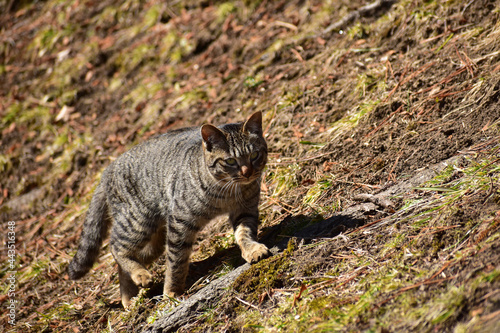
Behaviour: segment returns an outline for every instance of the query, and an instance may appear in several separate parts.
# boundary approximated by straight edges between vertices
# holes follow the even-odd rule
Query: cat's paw
[[[246,248],[242,250],[242,257],[249,263],[255,263],[269,256],[270,254],[269,249],[263,244],[255,242],[250,245]]]
[[[164,298],[169,298],[182,299],[183,292],[184,288],[173,288],[165,287],[164,285],[164,293],[163,291]]]
[[[147,270],[143,269],[142,270],[138,270],[133,272],[131,275],[131,277],[134,283],[138,286],[143,287],[147,287],[151,284],[152,280],[152,275]]]

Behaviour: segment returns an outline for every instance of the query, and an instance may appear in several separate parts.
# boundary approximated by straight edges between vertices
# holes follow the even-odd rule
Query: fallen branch
[[[208,308],[212,307],[219,301],[226,290],[234,281],[237,277],[245,271],[250,268],[250,264],[245,264],[212,282],[194,295],[182,302],[175,308],[158,318],[154,324],[146,326],[142,332],[173,332],[177,330],[181,327],[193,321],[204,312]],[[244,303],[249,303],[244,301],[240,300]]]
[[[323,30],[323,34],[327,34],[334,30],[338,30],[342,27],[354,21],[360,17],[370,15],[379,10],[385,7],[390,8],[395,1],[396,0],[378,0],[361,8],[348,14],[338,21],[329,25],[328,27]]]

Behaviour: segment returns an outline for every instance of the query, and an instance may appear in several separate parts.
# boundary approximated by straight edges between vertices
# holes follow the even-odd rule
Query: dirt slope
[[[117,270],[106,243],[93,272],[80,281],[70,281],[64,271],[76,249],[86,209],[103,169],[115,158],[134,145],[169,129],[211,122],[217,124],[242,120],[257,109],[263,111],[270,156],[261,198],[261,239],[274,249],[275,255],[247,269],[216,300],[198,304],[192,321],[175,328],[182,332],[314,332],[337,331],[493,332],[500,330],[500,181],[500,1],[313,1],[244,1],[76,0],[18,1],[0,0],[0,218],[5,251],[1,251],[2,307],[1,331],[26,332],[153,331],[159,328],[163,314],[174,312],[179,300],[160,300],[163,260],[152,265],[156,284],[140,296],[131,311],[124,311],[119,302]],[[190,270],[188,298],[243,263],[228,226],[218,220],[200,235]]]

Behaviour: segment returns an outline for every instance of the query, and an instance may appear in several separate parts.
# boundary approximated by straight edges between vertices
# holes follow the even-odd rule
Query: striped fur
[[[268,247],[256,241],[258,222],[258,207],[262,171],[267,161],[267,146],[262,134],[262,115],[257,111],[245,123],[229,124],[218,127],[206,124],[199,128],[188,128],[172,131],[137,146],[121,156],[106,169],[92,199],[84,226],[78,251],[68,267],[69,276],[73,279],[81,278],[89,271],[96,260],[103,240],[111,227],[110,244],[112,253],[119,266],[120,289],[123,306],[127,308],[131,298],[137,294],[140,287],[149,286],[152,276],[145,267],[166,251],[167,262],[165,275],[164,294],[171,296],[182,294],[188,270],[189,259],[196,234],[213,218],[222,214],[229,214],[229,220],[234,230],[236,242],[241,249],[243,258],[249,262],[255,262],[268,255]]]

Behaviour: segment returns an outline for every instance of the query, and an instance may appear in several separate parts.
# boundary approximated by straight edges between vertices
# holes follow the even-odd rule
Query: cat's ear
[[[248,118],[243,127],[243,130],[249,133],[254,134],[261,136],[263,135],[262,124],[262,113],[261,111],[257,111]]]
[[[209,124],[206,124],[201,127],[201,133],[203,140],[205,146],[208,151],[212,151],[213,147],[218,147],[223,149],[227,148],[228,143],[224,134],[221,130],[214,126]]]

